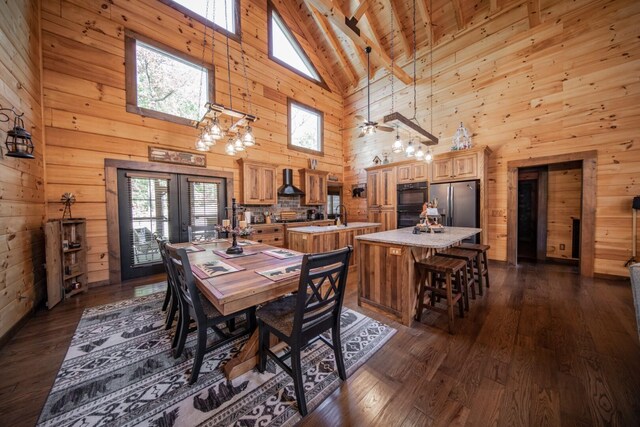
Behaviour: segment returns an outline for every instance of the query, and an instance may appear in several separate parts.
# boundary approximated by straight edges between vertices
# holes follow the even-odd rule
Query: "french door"
[[[120,256],[122,281],[163,272],[162,260],[154,236],[159,236],[173,243],[188,241],[188,226],[193,225],[218,225],[226,215],[226,180],[201,176],[118,169],[118,211],[120,230]]]

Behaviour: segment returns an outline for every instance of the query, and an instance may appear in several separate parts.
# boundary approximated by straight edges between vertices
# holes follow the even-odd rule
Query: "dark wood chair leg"
[[[167,284],[167,288],[164,301],[163,300],[162,311],[166,311],[167,308],[170,300],[172,296],[172,292],[171,285],[170,286],[168,282]]]
[[[339,323],[332,328],[332,343],[334,347],[334,351],[337,369],[340,377],[344,381],[347,379],[342,350],[340,336],[340,329]]]
[[[258,369],[260,373],[264,373],[266,368],[267,360],[267,350],[269,342],[269,331],[263,322],[258,321],[259,334],[258,355],[259,361],[258,365]]]
[[[198,325],[197,335],[198,333],[196,352],[194,359],[191,376],[190,377],[189,384],[192,385],[197,381],[203,360],[206,351],[207,343],[207,331],[206,327],[201,327]]]
[[[294,381],[294,385],[299,412],[300,412],[302,416],[306,416],[307,414],[306,400],[304,392],[304,387],[302,374],[300,347],[292,347],[291,352],[291,361],[292,373]]]
[[[467,310],[468,300],[466,298],[466,294],[465,285],[462,281],[462,274],[463,274],[461,270],[456,272],[456,283],[458,286],[458,290],[461,294],[461,296],[458,300],[458,304],[459,314],[461,318],[464,318],[464,311]],[[465,305],[465,298],[467,303]]]
[[[165,325],[165,329],[168,330],[173,326],[173,323],[176,315],[178,303],[175,295],[171,295],[169,306],[169,310],[166,317]]]
[[[483,257],[484,269],[486,281],[486,288],[488,288],[490,287],[489,280],[489,273],[488,258],[487,251],[484,251],[483,253]]]
[[[446,283],[447,303],[448,323],[449,329],[449,333],[453,335],[454,324],[453,303],[452,282],[452,278],[450,273],[446,273]]]
[[[179,358],[182,354],[187,338],[190,320],[190,317],[186,310],[182,310],[179,320],[179,327],[177,330],[177,341],[174,350],[173,355],[175,359]]]
[[[466,270],[465,268],[465,274],[467,285],[471,290],[471,299],[475,300],[476,299],[475,280],[475,275],[473,265],[473,260],[471,260],[468,266]]]
[[[479,294],[481,297],[483,294],[483,278],[482,269],[481,258],[481,254],[482,253],[478,252],[475,259],[475,264],[477,275]]]

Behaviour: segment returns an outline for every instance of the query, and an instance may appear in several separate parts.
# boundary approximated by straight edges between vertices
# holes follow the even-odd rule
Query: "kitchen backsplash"
[[[253,214],[263,214],[266,210],[274,216],[278,217],[281,211],[292,211],[297,212],[299,218],[306,218],[308,209],[314,209],[318,212],[324,214],[326,210],[326,206],[306,206],[300,204],[301,197],[297,196],[278,196],[278,202],[276,205],[266,206],[244,206],[245,209]]]

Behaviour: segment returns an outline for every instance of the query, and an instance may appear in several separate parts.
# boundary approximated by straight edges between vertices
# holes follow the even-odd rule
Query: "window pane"
[[[131,213],[132,246],[131,251],[131,266],[137,266],[142,264],[157,263],[162,260],[154,237],[154,233],[163,238],[169,238],[169,203],[168,180],[164,179],[140,178],[130,178],[128,183]]]
[[[296,146],[308,149],[319,151],[321,150],[320,137],[320,116],[316,113],[292,104],[291,107],[291,120],[290,118],[291,127],[290,131],[291,135],[291,143]]]
[[[204,106],[208,100],[208,69],[189,63],[141,42],[136,41],[137,96],[137,106],[144,108],[193,120],[199,120],[205,112]]]
[[[317,81],[320,80],[316,71],[308,64],[306,60],[298,50],[299,48],[292,39],[293,37],[276,13],[272,11],[272,26],[271,43],[273,56],[307,76]]]
[[[235,0],[173,0],[174,2],[179,4],[190,10],[200,16],[205,18],[232,33],[236,33],[234,16],[235,16]]]
[[[189,190],[190,192],[190,225],[197,226],[204,226],[215,225],[221,223],[219,216],[219,201],[220,185],[216,183],[202,182],[191,182]]]

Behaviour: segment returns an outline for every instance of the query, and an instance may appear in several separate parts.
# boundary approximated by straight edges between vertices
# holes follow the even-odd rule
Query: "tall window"
[[[238,38],[240,34],[239,0],[159,0],[164,3],[179,11],[185,15],[219,31],[224,32],[228,32],[231,37]]]
[[[168,47],[159,44],[143,36],[127,31],[126,36],[126,85],[127,111],[159,119],[190,125],[199,120],[205,112],[205,103],[213,100],[213,70],[200,64],[196,60]]]
[[[323,155],[323,113],[313,108],[288,99],[288,147],[291,149],[318,155]]]
[[[297,40],[271,2],[269,0],[268,5],[269,49],[269,57],[274,61],[302,76],[326,87],[325,83],[312,63],[309,59]]]

